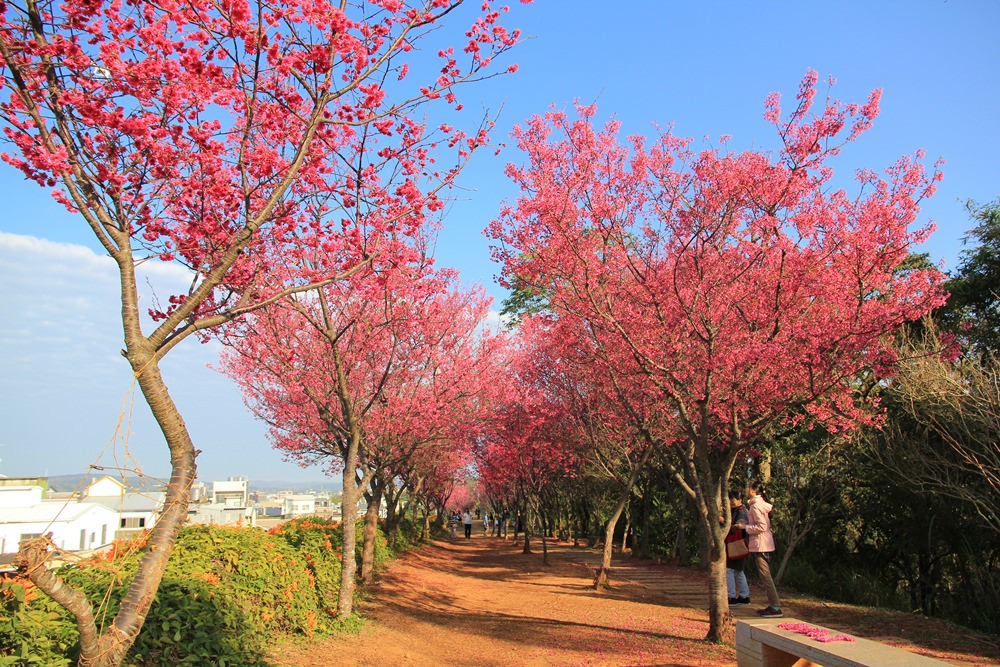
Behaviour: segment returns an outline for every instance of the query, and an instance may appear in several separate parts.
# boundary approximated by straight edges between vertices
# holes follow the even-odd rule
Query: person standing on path
[[[472,524],[473,520],[471,512],[467,508],[463,513],[462,518],[465,532],[465,536],[467,539],[471,538]]]
[[[745,572],[745,567],[749,554],[745,554],[737,558],[727,558],[726,565],[728,600],[729,604],[751,604],[749,589]],[[748,512],[742,501],[741,493],[735,489],[729,491],[729,502],[731,514],[731,527],[726,539],[727,544],[734,541],[742,541],[746,539],[746,531],[738,526],[748,524]]]
[[[749,483],[747,490],[747,499],[748,520],[745,526],[737,526],[746,530],[749,535],[750,557],[754,560],[759,575],[764,587],[768,603],[766,608],[758,610],[757,614],[764,617],[779,617],[783,616],[777,591],[770,572],[770,561],[775,548],[775,544],[769,516],[773,506],[765,500],[763,493],[763,484],[758,480],[754,480]]]

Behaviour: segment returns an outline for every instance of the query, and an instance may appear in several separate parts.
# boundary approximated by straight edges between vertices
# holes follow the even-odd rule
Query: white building
[[[51,533],[51,539],[57,548],[67,551],[89,551],[106,546],[114,540],[119,518],[117,513],[98,503],[81,503],[73,501],[47,501],[42,499],[42,488],[37,486],[24,487],[0,487],[0,553],[7,554],[17,553],[21,541]]]
[[[88,486],[79,502],[100,504],[120,514],[115,537],[126,538],[152,528],[162,512],[166,494],[162,492],[140,492],[126,491],[123,483],[109,476],[103,476]]]
[[[289,495],[284,498],[283,507],[283,515],[287,517],[313,515],[316,511],[316,499],[314,495],[300,494],[302,495]]]
[[[247,507],[249,504],[249,484],[247,479],[243,477],[230,477],[225,481],[213,481],[212,486],[212,503],[220,504],[226,507]]]
[[[225,481],[212,481],[211,502],[189,505],[187,522],[197,524],[236,525],[256,526],[256,511],[250,502],[249,484],[247,479],[243,477],[230,477]]]
[[[255,508],[251,507],[228,507],[220,503],[204,503],[189,506],[187,522],[194,524],[235,525],[249,526],[253,527],[257,525],[257,518]]]

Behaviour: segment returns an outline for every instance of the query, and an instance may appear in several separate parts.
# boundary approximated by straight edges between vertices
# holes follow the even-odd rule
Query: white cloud
[[[141,395],[132,396],[132,373],[119,352],[123,346],[118,277],[114,261],[86,247],[0,232],[0,446],[0,473],[10,476],[80,472],[90,463],[112,466],[126,458],[125,445],[120,441],[105,451],[120,425],[129,432],[128,450],[150,474],[161,474],[169,468],[168,452]],[[281,461],[281,455],[270,448],[263,426],[253,420],[243,405],[237,387],[206,366],[217,357],[217,345],[200,345],[192,338],[171,351],[161,364],[166,382],[185,419],[197,447],[205,452],[199,458],[200,475],[204,480],[238,474],[258,479],[322,479],[320,471],[304,471]],[[169,294],[185,291],[192,277],[189,271],[176,265],[147,260],[138,268],[143,312],[152,302],[153,292],[163,302]]]
[[[506,320],[500,312],[490,309],[485,319],[481,321],[477,328],[477,332],[481,334],[496,335],[503,331]]]

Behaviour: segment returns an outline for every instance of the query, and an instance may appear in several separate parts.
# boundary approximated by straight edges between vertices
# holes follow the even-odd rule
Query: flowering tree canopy
[[[556,318],[577,318],[609,368],[638,384],[637,395],[656,394],[663,403],[660,422],[669,422],[681,455],[676,477],[700,507],[703,527],[714,539],[712,639],[724,628],[724,533],[729,517],[719,512],[733,464],[742,448],[767,437],[779,425],[818,419],[834,430],[868,418],[856,401],[859,375],[889,373],[894,357],[883,336],[904,322],[918,318],[943,302],[940,273],[934,270],[897,271],[911,249],[932,231],[931,225],[913,229],[921,199],[932,194],[940,173],[926,173],[919,154],[901,159],[881,177],[871,170],[857,171],[858,195],[834,187],[830,159],[866,131],[878,112],[879,90],[860,106],[828,99],[815,111],[818,75],[810,71],[802,82],[792,111],[783,116],[777,93],[765,101],[765,119],[776,128],[781,145],[774,154],[757,150],[693,149],[690,141],[665,133],[649,146],[641,136],[619,143],[617,121],[595,129],[596,107],[577,106],[578,119],[556,110],[530,120],[513,134],[530,159],[525,167],[507,167],[523,195],[489,226],[508,284],[528,284],[545,294]]]
[[[489,348],[479,330],[489,302],[480,291],[465,293],[453,289],[450,273],[397,267],[368,279],[359,276],[330,285],[228,327],[224,368],[243,388],[249,405],[270,426],[275,446],[303,464],[320,463],[343,473],[343,543],[339,614],[344,617],[351,614],[355,575],[354,527],[358,501],[370,488],[376,491],[368,500],[378,507],[384,487],[417,473],[427,481],[451,480],[469,453],[471,424],[478,418],[477,400],[486,377],[478,371]],[[434,460],[434,470],[420,465],[426,459]]]

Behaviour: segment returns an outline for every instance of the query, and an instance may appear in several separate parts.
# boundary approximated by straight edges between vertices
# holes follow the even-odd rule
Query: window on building
[[[79,549],[82,550],[86,549],[86,543],[87,529],[81,529],[80,534],[80,542]]]
[[[145,528],[145,517],[123,517],[120,521],[120,529],[133,530]]]

